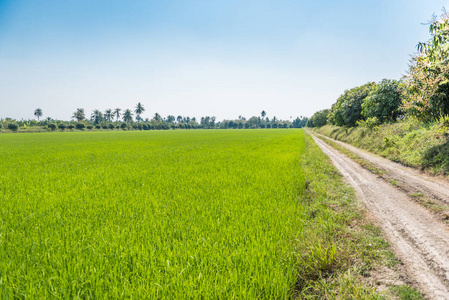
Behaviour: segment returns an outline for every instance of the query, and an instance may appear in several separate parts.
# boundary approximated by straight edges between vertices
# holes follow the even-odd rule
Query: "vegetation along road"
[[[431,298],[447,298],[449,294],[449,232],[447,226],[442,220],[441,216],[447,216],[446,212],[449,196],[449,185],[445,182],[424,176],[416,171],[360,150],[346,144],[324,137],[316,135],[314,139],[319,146],[329,157],[345,178],[357,191],[359,197],[366,205],[384,231],[386,236],[394,246],[397,255],[403,261],[409,277],[413,281]]]

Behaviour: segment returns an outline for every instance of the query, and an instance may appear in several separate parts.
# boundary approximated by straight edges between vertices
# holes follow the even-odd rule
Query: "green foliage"
[[[375,117],[370,117],[365,120],[361,120],[357,122],[357,126],[364,127],[371,129],[378,129],[378,125],[380,125],[380,121],[374,116]]]
[[[371,128],[367,127],[368,119],[362,126],[349,129],[342,127],[330,126],[328,125],[315,130],[320,133],[338,140],[352,144],[356,146],[381,155],[390,159],[401,163],[405,165],[428,170],[433,173],[444,174],[449,174],[449,144],[446,139],[449,135],[449,127],[444,125],[449,123],[449,118],[441,117],[439,122],[432,124],[425,124],[415,119],[407,119],[397,123],[376,125]]]
[[[67,126],[65,123],[59,123],[58,126],[59,129],[64,130],[68,127]]]
[[[307,127],[319,127],[323,126],[327,124],[327,121],[330,110],[329,109],[325,109],[317,112],[309,119],[307,123]]]
[[[68,124],[70,125],[67,125],[67,128],[70,130],[72,130],[76,127],[72,124]]]
[[[439,19],[434,18],[430,24],[429,29],[431,36],[428,42],[418,44],[419,53],[413,58],[408,75],[405,82],[405,92],[404,106],[408,113],[424,121],[433,121],[443,115],[449,114],[449,62],[448,58],[449,50],[449,18],[446,13]]]
[[[400,108],[402,101],[401,82],[394,80],[383,79],[382,81],[373,87],[368,95],[362,103],[362,113],[365,118],[376,118],[380,123],[395,122],[401,114]]]
[[[55,130],[57,129],[57,125],[53,123],[49,123],[51,124],[48,124],[48,128],[54,131]]]
[[[332,107],[329,113],[328,118],[329,123],[334,125],[341,126],[348,126],[350,127],[355,126],[357,121],[364,119],[362,112],[362,104],[365,99],[371,91],[376,85],[374,82],[369,82],[367,84],[347,90],[338,98],[336,103]]]
[[[17,131],[19,127],[17,123],[15,122],[10,122],[9,124],[8,122],[7,128],[12,131]]]
[[[75,127],[77,128],[75,129],[82,130],[85,128],[85,124],[83,123],[79,123],[81,122],[77,123],[76,123]]]
[[[124,123],[123,122],[120,126],[121,129],[127,129],[128,128],[128,124]]]
[[[85,119],[85,113],[83,108],[77,108],[77,110],[73,113],[72,118],[77,120],[77,122],[79,122]]]

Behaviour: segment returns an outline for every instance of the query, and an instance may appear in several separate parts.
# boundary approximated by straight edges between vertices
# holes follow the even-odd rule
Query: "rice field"
[[[298,277],[294,241],[303,226],[301,218],[303,209],[299,196],[304,187],[304,177],[300,166],[304,145],[304,136],[301,130],[248,130],[236,131],[205,130],[199,131],[103,132],[16,134],[0,134],[0,291],[2,295],[24,298],[54,297],[59,298],[209,298],[287,298],[291,296]]]

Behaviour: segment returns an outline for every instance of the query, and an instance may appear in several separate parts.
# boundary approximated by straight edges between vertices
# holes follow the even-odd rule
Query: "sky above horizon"
[[[95,109],[105,110],[109,108],[134,109],[138,101],[143,103],[146,110],[141,117],[150,119],[154,114],[197,117],[216,116],[218,120],[255,116],[265,109],[268,117],[287,119],[298,116],[310,116],[316,111],[330,107],[344,90],[372,81],[379,81],[384,78],[399,79],[406,73],[411,55],[415,52],[417,43],[429,39],[428,26],[423,24],[430,20],[433,14],[440,14],[446,2],[438,0],[338,0],[297,1],[289,0],[166,1],[73,0],[62,1],[52,0],[0,0],[0,118],[33,119],[35,108],[41,108],[45,117],[69,120],[76,108],[84,108],[88,116]]]

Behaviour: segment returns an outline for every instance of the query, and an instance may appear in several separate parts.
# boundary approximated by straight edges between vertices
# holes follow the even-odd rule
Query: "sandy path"
[[[431,299],[449,299],[449,231],[447,227],[427,210],[415,202],[404,192],[394,187],[362,167],[357,163],[337,151],[319,139],[314,137],[315,142],[328,155],[347,181],[356,189],[359,197],[366,205],[378,222],[379,226],[384,230],[387,238],[392,244],[397,256],[402,260],[410,277],[422,291]],[[444,189],[438,192],[448,193]]]

